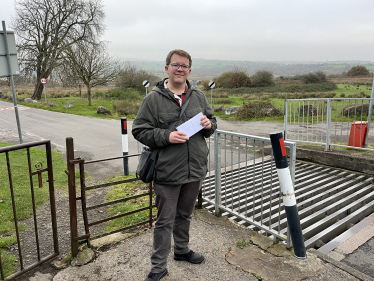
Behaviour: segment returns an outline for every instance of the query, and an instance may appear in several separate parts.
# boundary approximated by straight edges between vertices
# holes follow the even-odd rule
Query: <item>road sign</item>
[[[143,86],[147,88],[147,86],[148,88],[150,84],[149,81],[145,80],[144,80],[142,84],[143,84]]]
[[[212,90],[215,86],[215,82],[211,81],[210,81],[208,85]]]
[[[40,81],[42,84],[46,84],[47,83],[47,79],[45,78],[41,78]]]
[[[4,31],[0,31],[0,77],[9,77],[10,75],[7,58],[8,53],[9,51],[9,61],[11,69],[12,75],[19,75],[19,70],[17,58],[17,53],[15,41],[15,36],[13,31],[7,31],[6,34],[6,39],[5,37],[5,33]],[[7,47],[5,42],[5,41],[7,41]]]

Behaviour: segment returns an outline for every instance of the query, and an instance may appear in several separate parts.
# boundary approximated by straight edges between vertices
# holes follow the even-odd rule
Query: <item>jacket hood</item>
[[[160,81],[156,84],[156,87],[162,90],[163,89],[165,89],[164,85],[165,81],[166,80],[169,78],[166,78]],[[189,81],[187,79],[186,81],[187,85],[187,89],[190,89],[191,87],[191,85]]]

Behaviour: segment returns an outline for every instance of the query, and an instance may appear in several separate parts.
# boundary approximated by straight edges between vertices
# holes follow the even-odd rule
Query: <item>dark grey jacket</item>
[[[163,82],[161,80],[143,100],[138,113],[133,123],[132,130],[133,137],[143,144],[151,148],[159,148],[158,160],[155,168],[154,181],[160,184],[170,184],[177,185],[200,180],[206,176],[207,170],[207,164],[208,148],[205,139],[211,136],[217,128],[217,124],[210,105],[203,92],[197,89],[188,89],[184,101],[190,100],[181,118],[179,116],[181,108],[171,92],[163,87]],[[198,114],[200,111],[210,119],[212,126],[210,130],[204,129],[192,136],[186,143],[180,144],[171,144],[169,141],[169,136],[171,132],[168,128],[170,124],[178,120],[171,131],[175,131],[177,126]]]

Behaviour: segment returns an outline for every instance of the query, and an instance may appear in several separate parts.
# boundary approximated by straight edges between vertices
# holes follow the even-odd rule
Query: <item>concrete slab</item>
[[[315,254],[308,252],[308,258],[303,260],[292,257],[276,257],[255,246],[251,245],[242,249],[238,248],[232,249],[226,256],[226,260],[230,263],[255,276],[260,280],[275,280],[279,281],[300,280],[356,280],[358,279],[343,271],[330,266],[318,258]],[[330,279],[325,278],[329,276]]]
[[[328,256],[335,260],[340,261],[345,258],[345,255],[335,251],[335,250],[330,252],[326,255]]]
[[[371,217],[372,221],[371,223],[362,229],[343,243],[336,248],[336,251],[342,254],[346,255],[351,253],[357,249],[366,242],[371,239],[374,235],[374,214],[373,214],[367,218]]]

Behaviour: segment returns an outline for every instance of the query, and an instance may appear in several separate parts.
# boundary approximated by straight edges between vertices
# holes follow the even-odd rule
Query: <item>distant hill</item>
[[[323,71],[327,74],[339,74],[350,69],[353,65],[365,65],[370,71],[374,71],[374,63],[370,61],[339,61],[317,62],[306,62],[284,61],[275,62],[255,61],[237,61],[219,60],[197,59],[193,59],[191,77],[197,79],[209,79],[218,76],[223,73],[231,70],[235,67],[239,67],[245,69],[249,75],[253,75],[257,70],[269,70],[276,76],[290,76],[300,74],[304,74],[317,71]],[[165,77],[164,67],[166,62],[160,61],[132,60],[134,61],[129,61],[140,68],[153,73],[162,77]]]

